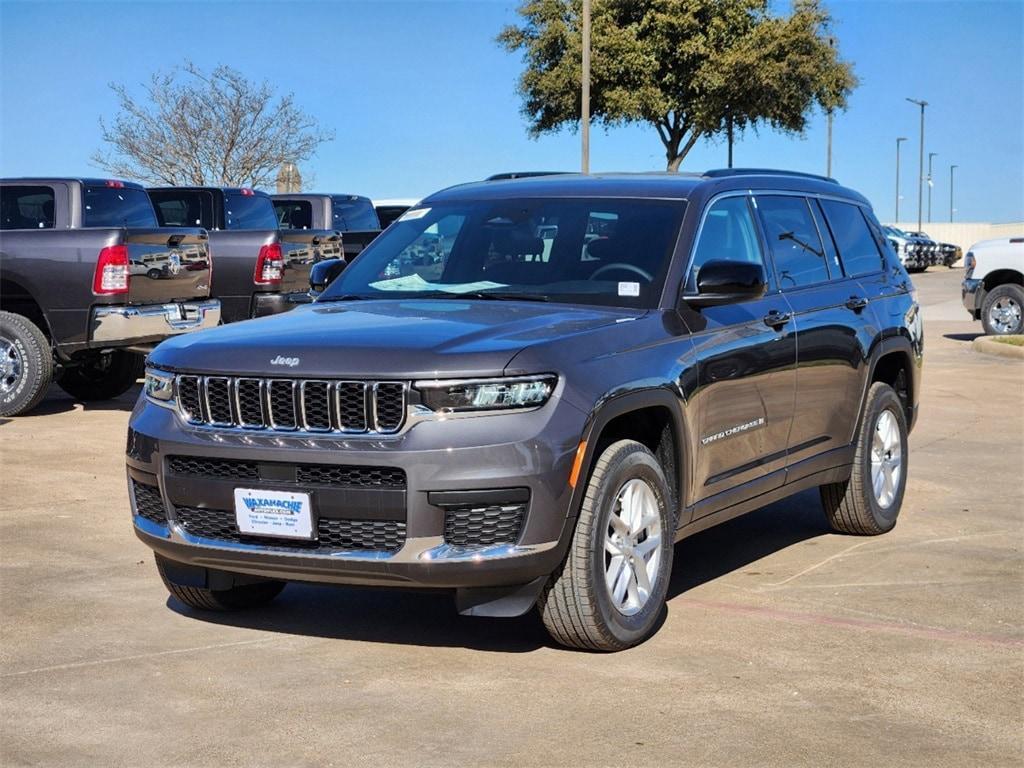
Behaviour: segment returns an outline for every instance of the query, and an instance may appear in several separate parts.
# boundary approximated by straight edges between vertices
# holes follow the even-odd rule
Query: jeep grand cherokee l
[[[252,608],[273,599],[289,580],[451,590],[461,613],[512,617],[537,606],[552,637],[566,646],[613,651],[639,643],[655,629],[666,599],[674,541],[801,490],[816,487],[834,531],[878,535],[895,526],[907,481],[907,435],[917,415],[923,332],[914,292],[864,197],[829,180],[780,172],[717,171],[699,175],[555,176],[473,183],[438,192],[408,211],[338,276],[315,302],[293,312],[166,341],[150,356],[145,389],[129,422],[127,465],[135,533],[155,551],[158,569],[171,594],[196,609]]]

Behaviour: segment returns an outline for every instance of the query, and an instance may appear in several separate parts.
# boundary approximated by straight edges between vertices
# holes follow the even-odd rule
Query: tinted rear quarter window
[[[271,199],[265,195],[255,194],[243,194],[239,192],[227,192],[225,196],[225,216],[226,228],[230,230],[278,229],[278,219]]]
[[[826,255],[806,199],[798,196],[758,196],[756,201],[781,288],[785,290],[824,282],[829,279]]]
[[[847,275],[856,276],[878,272],[882,267],[882,257],[876,242],[860,207],[852,204],[822,199],[821,203]]]
[[[380,229],[380,223],[375,209],[369,199],[356,196],[336,196],[332,198],[333,220],[332,225],[334,229],[355,231],[374,230]]]
[[[277,216],[279,227],[283,229],[312,229],[312,204],[307,201],[274,201],[274,206]]]
[[[46,186],[12,186],[0,186],[0,229],[40,229],[53,228],[55,224],[54,216],[55,200],[53,188]]]

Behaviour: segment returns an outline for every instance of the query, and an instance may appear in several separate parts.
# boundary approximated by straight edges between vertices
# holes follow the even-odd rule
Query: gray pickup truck
[[[341,234],[331,228],[310,228],[300,231],[281,231],[269,195],[263,192],[246,188],[198,187],[172,187],[148,189],[162,226],[201,226],[209,232],[211,249],[217,260],[211,294],[221,300],[224,322],[228,323],[249,318],[279,313],[295,307],[295,298],[306,293],[311,264],[324,259],[341,256]]]
[[[206,231],[198,227],[158,228],[155,212],[142,186],[121,181],[74,178],[19,178],[0,181],[0,416],[20,415],[38,405],[53,378],[66,392],[82,400],[108,399],[128,390],[142,374],[142,353],[166,337],[195,329],[216,326],[220,320],[220,302],[210,298],[211,262]]]
[[[331,228],[342,232],[345,262],[349,262],[380,234],[382,228],[372,201],[368,197],[344,194],[290,193],[273,195],[272,198],[279,226],[284,230],[291,231],[321,230]]]

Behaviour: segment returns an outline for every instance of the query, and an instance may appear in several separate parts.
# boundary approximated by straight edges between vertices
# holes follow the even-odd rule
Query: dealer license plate
[[[257,489],[235,488],[234,496],[236,519],[239,531],[244,534],[302,539],[314,539],[310,498],[310,494]]]

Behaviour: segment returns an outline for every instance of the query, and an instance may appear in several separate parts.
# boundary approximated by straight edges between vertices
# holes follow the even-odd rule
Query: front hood
[[[260,376],[409,379],[499,375],[518,352],[530,345],[574,336],[644,313],[633,310],[510,302],[446,299],[438,300],[383,300],[314,304],[282,314],[175,337],[159,345],[149,358],[151,364],[168,370]]]

